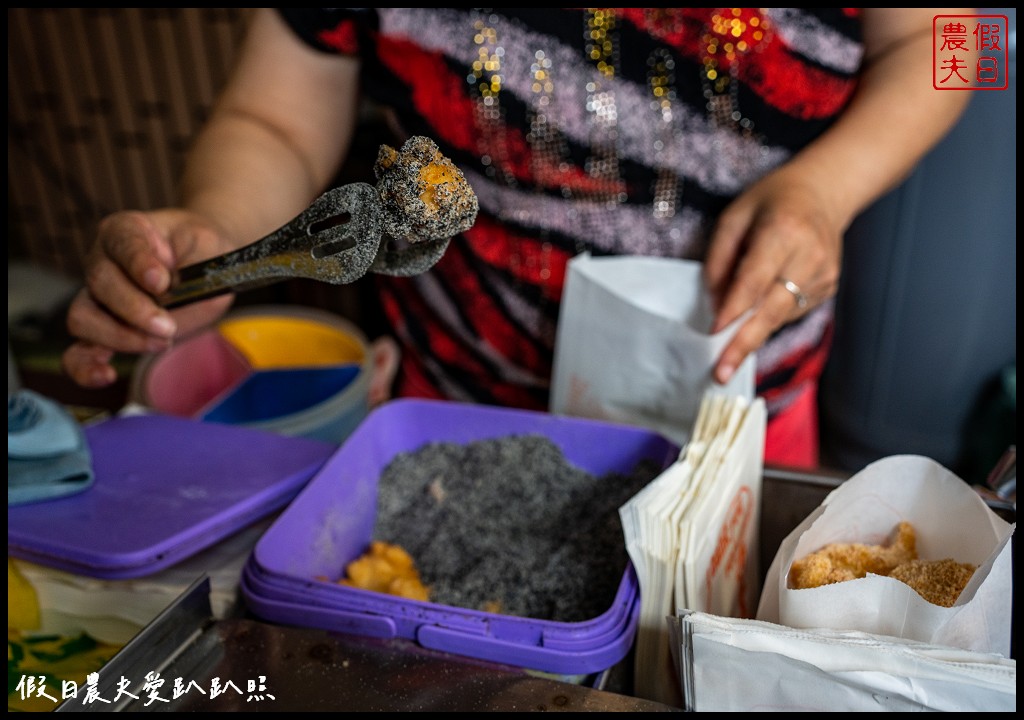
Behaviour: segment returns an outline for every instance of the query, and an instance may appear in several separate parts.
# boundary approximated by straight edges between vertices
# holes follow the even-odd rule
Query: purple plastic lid
[[[95,483],[88,491],[71,497],[8,508],[8,552],[11,556],[83,575],[107,579],[133,578],[148,575],[189,557],[289,503],[337,448],[333,445],[300,437],[289,437],[258,430],[161,415],[114,418],[88,427],[83,430],[92,455]]]

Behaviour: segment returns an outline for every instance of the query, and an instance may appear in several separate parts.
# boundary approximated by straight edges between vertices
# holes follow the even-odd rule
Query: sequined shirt
[[[714,217],[745,187],[785,161],[828,128],[845,107],[854,91],[863,56],[859,11],[851,9],[635,8],[603,9],[336,8],[279,10],[301,39],[321,51],[360,56],[362,92],[392,110],[404,134],[429,136],[460,166],[479,197],[481,208],[475,227],[455,239],[434,269],[413,278],[379,278],[384,309],[404,350],[396,393],[546,410],[558,310],[568,259],[585,250],[593,255],[644,254],[702,260]],[[757,389],[773,417],[822,373],[830,339],[833,307],[827,302],[774,334],[757,353]]]

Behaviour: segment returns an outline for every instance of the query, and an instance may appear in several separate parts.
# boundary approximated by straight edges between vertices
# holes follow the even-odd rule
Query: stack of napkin
[[[703,399],[690,442],[681,451],[679,459],[620,509],[626,547],[637,573],[641,594],[641,608],[636,650],[635,691],[638,696],[676,706],[680,702],[678,679],[671,658],[668,619],[685,609],[751,618],[756,611],[758,583],[757,543],[760,514],[766,412],[764,402],[708,390]]]

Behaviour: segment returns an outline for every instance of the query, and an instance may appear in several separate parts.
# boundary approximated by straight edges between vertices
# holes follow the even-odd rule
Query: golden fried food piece
[[[911,524],[905,521],[898,524],[893,537],[887,545],[869,545],[857,543],[832,543],[792,563],[787,584],[792,589],[807,589],[864,577],[867,573],[887,575],[897,566],[917,558],[915,532]]]
[[[369,551],[346,566],[346,577],[338,582],[343,585],[424,601],[429,600],[429,590],[424,586],[409,554],[401,547],[380,541],[373,541]]]
[[[792,589],[806,589],[863,577],[869,573],[891,577],[908,585],[928,602],[945,607],[951,607],[975,572],[976,566],[949,558],[931,561],[917,559],[916,536],[912,525],[906,521],[899,523],[890,542],[885,545],[866,545],[855,543],[836,543],[828,545],[792,563],[787,584]]]
[[[968,563],[962,563],[950,558],[935,561],[915,560],[900,565],[893,569],[889,576],[907,584],[926,600],[931,603],[944,607],[952,607],[976,570],[976,566]]]
[[[388,235],[414,243],[449,238],[472,227],[476,219],[479,206],[477,197],[462,173],[451,160],[444,156],[434,141],[422,136],[414,136],[407,140],[399,151],[387,145],[381,145],[374,168],[378,183],[377,188],[384,204],[384,230]]]

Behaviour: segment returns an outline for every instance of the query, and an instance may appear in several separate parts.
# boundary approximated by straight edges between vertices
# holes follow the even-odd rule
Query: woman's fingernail
[[[94,369],[90,374],[90,378],[91,384],[95,387],[110,385],[117,380],[116,373],[111,366]]]
[[[172,338],[176,331],[176,324],[168,315],[157,315],[152,318],[149,323],[149,330],[154,335],[165,338]]]
[[[163,291],[164,287],[164,275],[163,271],[157,268],[151,268],[144,273],[144,281],[148,290],[151,292],[156,293]]]
[[[725,364],[719,367],[718,374],[719,382],[722,384],[726,384],[735,372],[735,367],[729,364]]]

